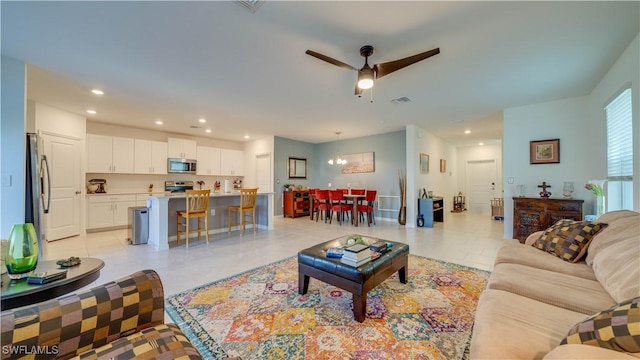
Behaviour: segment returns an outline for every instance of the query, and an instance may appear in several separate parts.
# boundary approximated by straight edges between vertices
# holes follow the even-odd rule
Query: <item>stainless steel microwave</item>
[[[196,160],[190,159],[172,158],[168,158],[167,169],[168,173],[189,173],[196,174],[196,167],[197,163]]]

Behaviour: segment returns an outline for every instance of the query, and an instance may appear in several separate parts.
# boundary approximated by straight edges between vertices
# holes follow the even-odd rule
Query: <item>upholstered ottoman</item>
[[[326,256],[326,250],[331,247],[340,246],[342,237],[303,250],[298,253],[299,281],[299,293],[305,295],[308,290],[310,277],[314,278],[352,293],[354,318],[359,322],[363,322],[365,318],[367,293],[376,286],[384,281],[390,276],[397,271],[401,282],[406,284],[409,246],[403,243],[384,241],[393,244],[391,250],[384,253],[378,258],[358,267],[343,264],[339,258],[330,258]]]

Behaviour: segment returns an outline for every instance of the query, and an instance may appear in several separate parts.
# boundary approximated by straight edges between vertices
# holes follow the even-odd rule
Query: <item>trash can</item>
[[[130,244],[135,245],[143,244],[147,244],[148,240],[149,227],[148,208],[146,207],[128,207],[128,235],[127,239]]]

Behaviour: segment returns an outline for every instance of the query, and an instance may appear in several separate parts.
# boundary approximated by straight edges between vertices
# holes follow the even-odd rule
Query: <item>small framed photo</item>
[[[421,174],[425,174],[429,173],[429,155],[424,153],[420,153],[420,172]]]
[[[530,164],[545,164],[558,163],[560,162],[559,153],[559,139],[549,139],[551,140],[546,140],[530,141]]]
[[[441,173],[445,173],[446,171],[446,160],[444,159],[440,159],[440,171]]]

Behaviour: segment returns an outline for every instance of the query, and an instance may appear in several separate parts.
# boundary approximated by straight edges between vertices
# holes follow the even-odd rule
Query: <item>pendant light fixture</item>
[[[340,156],[339,147],[339,134],[340,136],[341,132],[336,132],[337,140],[337,150],[336,157],[334,158],[329,159],[328,162],[331,165],[337,164],[339,165],[343,165],[347,163],[347,161],[346,160],[341,158]]]

